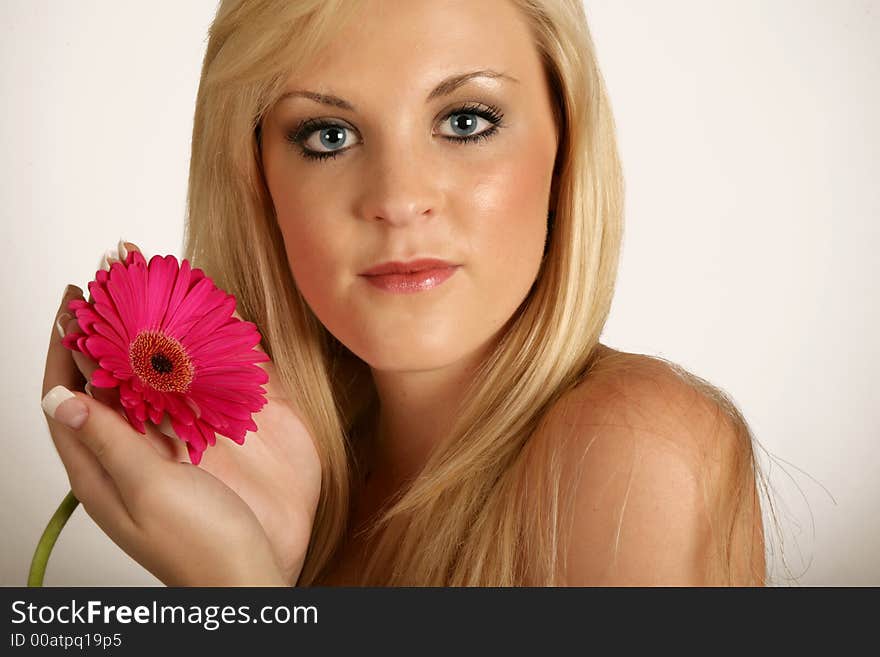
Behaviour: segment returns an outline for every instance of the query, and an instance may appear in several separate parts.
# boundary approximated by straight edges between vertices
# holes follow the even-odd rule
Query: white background
[[[880,395],[873,375],[880,366],[876,250],[879,244],[880,2],[865,0],[729,0],[705,1],[587,0],[587,12],[615,112],[627,185],[627,226],[618,290],[603,342],[618,349],[659,355],[681,364],[727,391],[742,409],[762,448],[761,459],[774,487],[783,537],[774,546],[773,573],[780,585],[880,585]],[[214,1],[2,0],[0,4],[0,98],[0,189],[3,256],[0,270],[9,295],[1,328],[4,365],[0,523],[3,540],[0,585],[24,585],[35,542],[70,486],[39,406],[46,343],[65,283],[84,285],[93,277],[99,255],[123,236],[147,252],[180,254],[194,101]],[[45,585],[153,585],[161,583],[110,542],[80,506],[64,529],[49,562]]]

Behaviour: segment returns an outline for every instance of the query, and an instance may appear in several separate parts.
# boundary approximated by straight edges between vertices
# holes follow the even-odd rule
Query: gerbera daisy
[[[216,444],[215,432],[243,445],[247,430],[257,431],[252,415],[266,405],[264,383],[268,383],[268,375],[257,363],[270,360],[264,352],[252,348],[262,339],[254,324],[232,316],[236,303],[235,297],[216,287],[200,268],[192,269],[186,259],[179,264],[175,256],[153,256],[148,264],[140,252],[132,250],[124,262],[113,262],[108,271],[100,270],[88,285],[93,301],[72,300],[68,308],[75,313],[81,332],[67,333],[62,342],[69,349],[80,351],[97,363],[90,385],[105,388],[118,387],[121,403],[129,423],[143,435],[147,418],[158,426],[166,415],[177,436],[186,443],[191,463],[197,466],[206,447]]]

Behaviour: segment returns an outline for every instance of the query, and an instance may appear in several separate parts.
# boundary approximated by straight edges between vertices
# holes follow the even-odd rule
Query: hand
[[[310,537],[321,486],[320,462],[312,439],[293,405],[281,392],[274,366],[271,362],[259,363],[269,374],[269,382],[263,385],[267,392],[267,405],[253,417],[259,427],[259,432],[249,432],[242,446],[218,435],[217,444],[205,450],[198,468],[214,476],[247,504],[264,530],[285,582],[293,586],[298,579]],[[147,421],[147,441],[135,432],[139,439],[152,445],[164,460],[175,463],[189,462],[184,442],[164,435]],[[68,351],[58,343],[67,363],[71,357],[87,382],[97,365],[82,353]],[[117,389],[92,388],[92,392],[97,399],[121,412]],[[65,330],[78,330],[77,320],[68,318]],[[130,250],[138,248],[127,244]]]

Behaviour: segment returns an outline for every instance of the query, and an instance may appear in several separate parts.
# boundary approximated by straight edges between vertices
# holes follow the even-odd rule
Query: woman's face
[[[543,253],[557,140],[548,85],[526,23],[512,5],[504,1],[425,1],[367,2],[364,13],[347,27],[304,73],[289,80],[285,90],[307,92],[314,96],[290,95],[278,102],[263,122],[262,162],[294,279],[302,295],[325,328],[374,369],[400,371],[437,369],[473,354],[493,339],[525,298],[538,273]],[[436,286],[400,294],[374,285],[361,272],[386,261],[408,261],[434,257],[457,265],[452,276]],[[502,73],[506,76],[476,76],[450,85],[447,79],[480,70]],[[337,98],[320,103],[314,93]]]

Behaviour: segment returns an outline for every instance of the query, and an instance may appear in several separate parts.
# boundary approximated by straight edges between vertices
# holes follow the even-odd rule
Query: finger
[[[91,381],[92,376],[97,367],[97,363],[80,351],[72,351],[71,354],[77,368],[86,381]]]
[[[119,393],[118,388],[109,388],[93,387],[90,383],[94,372],[98,366],[96,362],[80,351],[69,351],[75,364],[85,381],[85,392],[90,396],[113,408],[119,407],[121,413],[121,406],[119,403]],[[72,319],[65,324],[62,328],[65,335],[72,332],[81,332],[80,327],[76,319]]]
[[[162,467],[167,465],[152,446],[114,410],[83,393],[70,391],[75,399],[67,399],[55,409],[55,417],[64,423],[81,443],[85,445],[112,479],[128,509],[132,511],[132,503],[138,499],[140,493],[150,487],[150,482],[159,480]],[[76,410],[81,410],[85,417],[73,418]],[[54,409],[44,406],[47,414]]]
[[[112,479],[82,444],[76,444],[88,458],[83,458],[75,451],[62,451],[65,455],[62,460],[67,471],[71,491],[94,522],[113,540],[120,545],[136,530],[136,524]],[[77,442],[76,438],[68,435],[67,440]]]
[[[133,251],[142,252],[135,244],[125,241],[121,237],[115,247],[107,250],[101,257],[98,264],[99,269],[109,270],[110,265],[115,262],[126,262],[128,253]]]
[[[74,394],[59,386],[50,391],[43,400],[43,408],[57,449],[67,472],[71,490],[86,512],[105,533],[121,547],[132,543],[132,538],[139,530],[115,483],[97,459],[76,435],[74,431],[52,417],[53,412],[57,415],[59,406],[57,397],[68,398]]]
[[[45,395],[51,388],[57,385],[64,385],[69,388],[74,389],[81,387],[84,382],[82,376],[79,372],[69,350],[61,343],[61,336],[56,325],[63,323],[65,315],[70,317],[70,312],[67,308],[68,303],[73,299],[82,298],[82,290],[76,286],[68,285],[64,292],[60,306],[56,312],[52,325],[44,371],[41,395]]]
[[[71,490],[86,512],[105,533],[118,543],[133,530],[134,522],[113,480],[94,455],[68,428],[46,416],[54,446],[65,469]],[[50,343],[43,383],[43,395],[58,384],[75,389],[87,385],[97,364],[82,353],[65,348],[61,341],[62,337],[71,331],[79,331],[78,323],[67,306],[72,299],[83,299],[83,290],[71,285],[66,289],[56,320]],[[109,402],[107,392],[99,388],[97,393],[89,392],[103,401]]]
[[[164,414],[158,426],[147,419],[146,423],[156,428],[156,433],[157,447],[165,457],[178,462],[190,462],[188,451],[185,443],[177,434],[171,424],[167,414]],[[161,440],[161,446],[157,445]]]
[[[133,523],[130,515],[114,482],[87,447],[78,440],[73,431],[47,414],[46,418],[54,445],[67,474],[71,490],[90,516],[110,535],[109,527],[118,527],[123,531]],[[43,400],[45,412],[48,398],[51,405],[52,391]]]
[[[91,381],[92,375],[97,368],[98,364],[93,360],[80,351],[70,351],[72,357],[77,368],[86,381]],[[74,332],[82,333],[79,326],[77,319],[71,319],[61,327],[64,335]]]
[[[77,437],[69,435],[62,439],[62,444],[68,444],[75,449],[60,449],[63,464],[67,472],[71,491],[89,515],[103,531],[115,540],[129,533],[135,526],[134,520],[113,480],[84,445],[78,442]]]
[[[138,246],[131,242],[123,241],[122,244],[122,249],[120,249],[120,254],[123,258],[125,257],[124,252],[127,251],[127,252],[136,251],[142,253]]]
[[[125,262],[129,253],[136,252],[143,254],[141,250],[134,244],[120,239],[116,250],[118,259]]]

